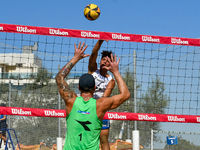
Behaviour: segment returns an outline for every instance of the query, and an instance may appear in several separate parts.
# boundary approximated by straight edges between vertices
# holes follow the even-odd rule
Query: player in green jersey
[[[75,51],[74,56],[58,73],[55,77],[60,94],[62,98],[65,102],[66,108],[66,116],[67,128],[66,139],[65,143],[64,150],[99,150],[100,136],[102,125],[102,120],[105,114],[109,110],[114,109],[121,105],[125,101],[131,96],[128,89],[118,70],[118,66],[120,59],[117,62],[116,58],[116,54],[114,57],[108,58],[110,65],[104,67],[111,72],[114,76],[117,83],[120,94],[110,97],[102,97],[97,100],[93,99],[93,94],[95,90],[95,81],[93,76],[89,74],[85,74],[80,77],[79,82],[79,90],[82,92],[79,98],[74,91],[70,90],[69,86],[64,79],[68,75],[70,71],[77,62],[82,59],[91,55],[84,53],[88,45],[84,46],[85,42],[81,45],[81,41],[77,47],[75,43]]]

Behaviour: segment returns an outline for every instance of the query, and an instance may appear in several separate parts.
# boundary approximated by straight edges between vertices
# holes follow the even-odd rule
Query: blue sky
[[[73,29],[77,29],[99,31],[125,33],[138,34],[153,35],[170,36],[179,37],[198,38],[199,36],[200,13],[199,9],[200,5],[200,0],[194,0],[191,1],[187,0],[142,0],[138,1],[134,0],[110,0],[106,1],[88,0],[80,1],[82,0],[63,1],[65,0],[37,0],[31,1],[19,0],[15,1],[7,0],[5,1],[1,1],[1,6],[0,13],[1,23],[38,26]],[[97,4],[100,8],[101,12],[100,17],[95,21],[90,21],[86,19],[83,15],[83,11],[85,6],[90,3]]]
[[[63,0],[36,0],[32,1],[26,0],[5,0],[1,2],[0,17],[1,23],[36,26],[60,28],[73,29],[110,32],[125,33],[135,34],[154,35],[176,37],[196,38],[200,37],[200,0],[127,0],[104,0],[100,1],[94,0],[69,0],[71,1]],[[200,132],[198,124],[168,124],[163,123],[163,131],[169,131]],[[101,13],[99,18],[94,21],[90,21],[85,18],[83,14],[83,11],[86,5],[92,3],[96,4],[100,7]]]

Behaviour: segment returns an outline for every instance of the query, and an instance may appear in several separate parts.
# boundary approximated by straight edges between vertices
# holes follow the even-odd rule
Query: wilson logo
[[[119,34],[112,34],[112,39],[117,39],[126,40],[130,40],[130,37],[128,36],[122,36],[121,34],[117,35]]]
[[[108,118],[111,119],[126,119],[126,116],[124,115],[112,114],[108,113]]]
[[[182,41],[181,39],[171,38],[171,43],[176,44],[184,44],[188,45],[190,43],[187,41]]]
[[[31,115],[31,111],[24,111],[21,109],[11,109],[12,113],[12,114],[25,115]]]
[[[69,35],[68,32],[62,32],[59,30],[49,29],[49,34],[58,35]]]
[[[17,31],[19,32],[30,33],[36,33],[36,29],[29,29],[26,27],[17,27]]]
[[[4,30],[3,27],[0,27],[0,30]]]
[[[90,32],[81,32],[81,36],[83,37],[87,37],[100,38],[100,35],[98,34],[94,34]]]
[[[150,42],[160,42],[160,39],[156,38],[152,38],[151,36],[142,36],[142,41],[143,41],[147,42],[145,41]]]
[[[138,115],[138,119],[141,120],[157,120],[156,117],[150,117],[147,115]]]
[[[200,123],[200,117],[196,117],[198,123],[199,121]]]
[[[184,122],[185,120],[185,118],[179,118],[176,116],[166,116],[168,117],[168,121],[175,121]]]
[[[64,116],[64,113],[59,113],[58,111],[58,113],[54,111],[47,111],[49,110],[45,111],[44,110],[45,116]]]

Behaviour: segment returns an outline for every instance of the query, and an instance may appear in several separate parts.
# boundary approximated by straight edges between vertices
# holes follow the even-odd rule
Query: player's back
[[[96,111],[96,99],[91,98],[87,101],[86,101],[81,97],[77,97],[75,101],[71,111],[69,114],[66,119],[67,123],[67,130],[65,144],[64,150],[78,150],[76,149],[83,150],[97,150],[99,149],[99,145],[100,139],[99,140],[100,133],[102,126],[102,122],[98,117]]]

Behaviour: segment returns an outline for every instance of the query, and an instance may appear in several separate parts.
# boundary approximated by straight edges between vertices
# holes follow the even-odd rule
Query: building
[[[23,84],[27,83],[27,79],[29,79],[36,74],[37,74],[38,70],[38,69],[42,67],[42,61],[38,56],[33,53],[33,51],[37,51],[38,47],[38,45],[36,41],[34,45],[35,46],[23,46],[23,53],[0,53],[0,82],[9,83],[10,79],[11,81],[14,85],[17,79],[18,83]]]
[[[33,46],[23,46],[23,52],[21,53],[0,53],[0,83],[3,83],[8,84],[10,81],[12,85],[23,85],[31,83],[35,82],[34,81],[34,79],[37,75],[39,69],[43,67],[42,64],[42,59],[41,59],[35,54],[32,52],[38,50],[38,44],[36,41]],[[68,84],[72,83],[77,85],[79,80],[78,80],[81,75],[81,73],[70,73],[70,76],[69,74],[67,82]],[[52,73],[52,76],[50,80],[50,83],[55,83],[55,77],[57,73],[56,71],[56,73]]]

